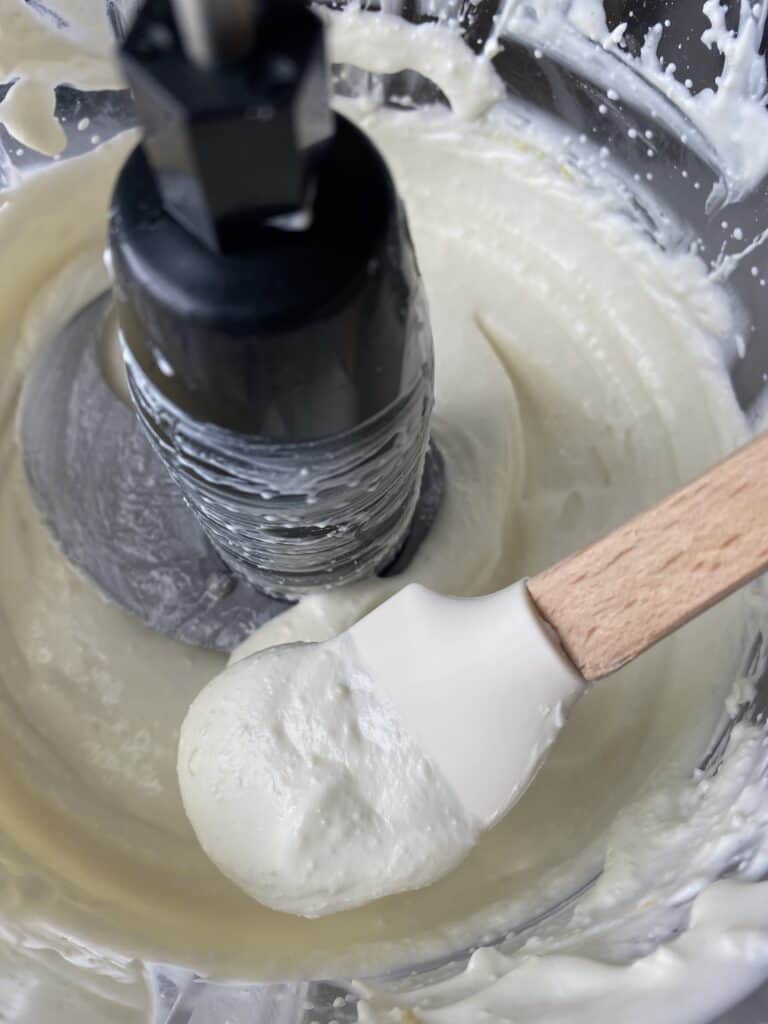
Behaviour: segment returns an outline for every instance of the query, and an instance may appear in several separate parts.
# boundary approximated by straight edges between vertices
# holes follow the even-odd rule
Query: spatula
[[[256,898],[278,909],[315,916],[430,883],[451,869],[470,851],[472,838],[446,840],[418,815],[407,813],[427,772],[436,770],[433,799],[448,813],[454,795],[473,836],[497,822],[524,792],[564,723],[570,708],[594,680],[607,676],[768,568],[768,435],[764,435],[677,493],[594,544],[540,574],[489,596],[469,599],[439,596],[418,585],[407,586],[340,636],[323,644],[292,644],[236,662],[197,696],[181,729],[179,779],[185,808],[205,850],[224,872]],[[381,711],[355,721],[353,709],[369,707],[373,698]],[[415,748],[430,759],[417,767],[410,751]],[[388,791],[379,799],[376,781]],[[343,841],[345,861],[334,841]]]
[[[347,634],[376,686],[394,705],[404,725],[440,768],[468,810],[487,827],[499,819],[525,790],[565,720],[568,709],[588,689],[586,684],[610,675],[690,620],[768,569],[768,434],[764,434],[698,479],[597,542],[533,577],[487,597],[464,599],[439,596],[418,585],[409,585],[352,627]]]

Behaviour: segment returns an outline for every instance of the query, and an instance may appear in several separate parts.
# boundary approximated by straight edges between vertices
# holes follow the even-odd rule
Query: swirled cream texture
[[[365,975],[437,957],[522,926],[574,896],[605,867],[605,881],[575,903],[567,918],[535,927],[540,942],[582,937],[585,956],[606,954],[595,935],[632,957],[649,950],[683,919],[637,919],[638,908],[683,906],[720,871],[746,857],[763,797],[757,733],[736,736],[717,781],[691,778],[724,715],[723,703],[765,610],[752,596],[738,597],[686,629],[577,706],[555,751],[523,799],[454,872],[426,889],[318,920],[302,920],[260,906],[225,879],[200,848],[183,812],[175,770],[179,726],[195,696],[224,666],[220,658],[155,635],[102,598],[62,559],[29,496],[13,428],[14,411],[28,360],[88,298],[107,286],[100,262],[111,181],[134,140],[124,136],[82,158],[49,166],[1,193],[0,227],[7,286],[0,288],[0,747],[0,977],[14,987],[4,1005],[13,1024],[38,1024],[59,1000],[61,1021],[139,1024],[148,1014],[141,959],[192,965],[217,977],[255,978]],[[435,433],[446,461],[448,488],[437,522],[406,575],[309,597],[261,630],[238,656],[277,642],[324,639],[344,629],[408,579],[442,593],[485,594],[549,564],[669,492],[740,443],[750,431],[732,393],[725,364],[739,325],[727,293],[667,217],[664,249],[655,241],[655,211],[641,216],[630,190],[542,126],[495,102],[498,87],[488,63],[449,54],[461,44],[448,31],[429,37],[424,66],[450,96],[468,87],[482,100],[463,108],[463,119],[444,107],[418,111],[347,105],[386,155],[407,208],[429,300],[436,351]],[[333,28],[334,47],[358,67],[404,68],[386,19],[360,14]],[[18,8],[31,47],[42,16],[16,0],[0,0],[0,23]],[[754,804],[731,817],[737,795],[748,791]],[[407,66],[419,68],[420,45],[406,47]],[[68,52],[58,51],[59,75],[68,78]],[[521,1019],[542,1020],[535,1007],[519,1007]],[[2,50],[22,36],[1,35]],[[26,96],[39,113],[41,93]],[[546,976],[557,986],[559,965]]]

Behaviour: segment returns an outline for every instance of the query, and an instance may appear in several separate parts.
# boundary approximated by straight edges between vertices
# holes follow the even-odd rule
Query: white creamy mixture
[[[450,785],[401,725],[394,709],[385,703],[367,676],[336,640],[321,647],[298,644],[272,650],[235,664],[201,692],[184,721],[179,750],[179,780],[185,807],[204,849],[225,874],[258,901],[283,911],[314,917],[425,885],[454,868],[470,851],[480,829],[466,814]]]
[[[586,686],[536,612],[523,580],[498,592],[470,599],[437,594],[418,584],[407,585],[343,633],[323,643],[293,643],[267,649],[234,663],[199,693],[181,725],[177,774],[185,810],[203,848],[226,876],[259,901],[280,910],[318,917],[437,882],[467,856],[480,833],[498,824],[528,788]]]
[[[613,1021],[623,993],[684,991],[705,976],[711,993],[747,991],[768,961],[768,940],[752,909],[768,904],[765,888],[751,885],[745,898],[705,898],[689,942],[655,954],[648,968],[604,969],[592,959],[627,958],[649,951],[686,921],[689,902],[725,868],[746,863],[759,875],[758,834],[766,824],[765,752],[756,729],[738,727],[718,775],[692,776],[723,714],[723,701],[743,666],[751,616],[766,617],[758,599],[742,594],[693,624],[579,703],[552,756],[524,798],[455,871],[430,888],[311,922],[251,902],[203,854],[184,815],[174,770],[178,728],[194,696],[223,667],[221,659],[157,636],[102,599],[60,556],[32,506],[14,436],[14,411],[28,358],[106,281],[100,263],[110,183],[133,140],[121,139],[79,160],[52,166],[1,195],[0,238],[6,270],[0,292],[0,652],[0,1004],[10,1022],[139,1023],[148,1013],[140,959],[185,963],[224,977],[359,976],[444,954],[524,924],[573,895],[605,866],[603,878],[566,913],[535,929],[534,964],[513,953],[482,955],[452,989],[371,997],[369,1013],[385,1018],[434,997],[430,1021],[490,1019],[574,1020],[569,1007],[526,1001],[524,980],[584,1002],[584,1019]],[[697,474],[749,433],[723,369],[736,323],[727,295],[688,250],[663,252],[639,223],[626,194],[580,167],[545,128],[527,124],[500,105],[477,120],[459,120],[447,111],[376,110],[371,104],[351,110],[384,151],[405,201],[430,301],[437,360],[436,435],[446,460],[449,487],[438,521],[404,579],[372,581],[306,599],[259,632],[240,654],[279,642],[329,638],[377,604],[407,577],[449,594],[484,594],[549,564]],[[337,22],[334,45],[357,65],[400,67],[397,36],[387,47],[388,21],[359,14]],[[447,94],[480,85],[484,99],[465,110],[477,116],[493,99],[493,74],[463,57],[439,61],[425,63]],[[46,31],[31,7],[0,0],[2,67],[19,67],[7,15],[23,17],[29,47]],[[57,51],[59,79],[79,81],[65,47]],[[551,955],[579,949],[580,961]],[[406,63],[420,67],[415,44]]]

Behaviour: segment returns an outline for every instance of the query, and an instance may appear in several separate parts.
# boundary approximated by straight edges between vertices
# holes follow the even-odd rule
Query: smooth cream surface
[[[606,864],[605,878],[542,943],[575,942],[627,920],[626,955],[638,953],[630,925],[640,905],[682,905],[749,846],[761,801],[759,741],[749,729],[736,738],[730,773],[690,781],[723,712],[723,699],[740,670],[748,617],[765,611],[746,594],[717,609],[579,703],[548,763],[522,801],[456,870],[431,888],[316,921],[299,920],[255,904],[225,879],[202,852],[184,814],[176,781],[175,756],[179,725],[197,692],[224,667],[220,659],[153,634],[99,596],[58,553],[30,501],[13,429],[13,416],[27,360],[87,298],[106,286],[100,260],[110,183],[133,140],[121,139],[82,159],[49,168],[1,196],[0,241],[14,284],[0,290],[0,564],[0,738],[5,762],[0,778],[0,974],[13,989],[13,1021],[38,1023],[55,993],[68,993],[71,1021],[139,1022],[147,1013],[140,958],[186,963],[218,975],[258,978],[363,974],[440,955],[528,921],[580,890]],[[364,105],[350,110],[383,149],[405,201],[429,297],[437,360],[435,433],[446,460],[449,486],[438,521],[406,576],[441,592],[471,595],[489,592],[550,563],[646,506],[735,447],[748,432],[723,369],[735,325],[727,295],[686,248],[663,252],[638,222],[626,194],[587,171],[548,133],[496,107],[474,122],[443,111],[387,111]],[[351,624],[403,581],[372,581],[307,599],[260,631],[238,656],[277,642],[324,639]],[[397,61],[397,46],[366,49],[367,32],[358,32],[356,63]],[[753,807],[732,818],[737,794],[752,793]],[[668,915],[656,929],[640,928],[658,941],[670,933]],[[469,66],[446,61],[446,76]],[[0,0],[2,16],[17,0]]]

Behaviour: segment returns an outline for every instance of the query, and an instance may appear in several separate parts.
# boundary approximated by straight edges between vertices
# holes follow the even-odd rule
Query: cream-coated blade
[[[554,742],[572,704],[584,692],[584,682],[561,651],[533,607],[523,581],[485,598],[457,598],[438,595],[417,584],[410,584],[347,631],[363,668],[369,673],[379,695],[393,705],[402,724],[447,779],[468,812],[486,829],[501,818],[529,784],[550,745]]]

